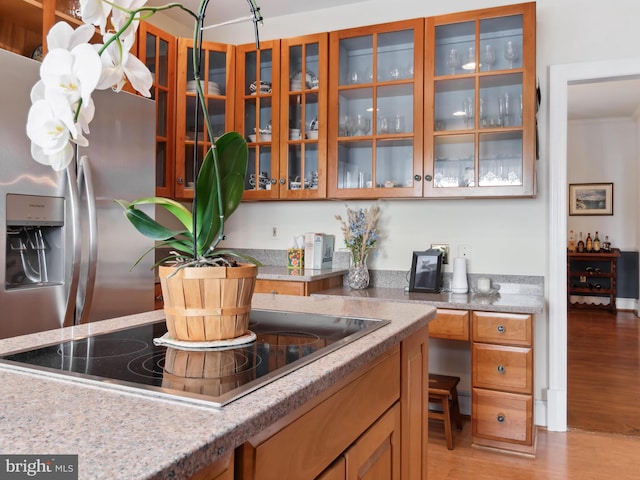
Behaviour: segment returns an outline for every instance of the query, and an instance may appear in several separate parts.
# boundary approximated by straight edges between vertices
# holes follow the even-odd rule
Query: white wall
[[[549,217],[549,170],[555,164],[548,154],[549,65],[637,56],[640,37],[637,21],[640,16],[640,3],[635,0],[538,0],[537,5],[537,71],[543,99],[538,118],[540,137],[540,159],[537,163],[538,195],[535,199],[509,200],[398,200],[382,202],[383,214],[382,223],[387,235],[381,246],[380,254],[371,260],[372,269],[409,269],[411,252],[431,243],[450,243],[454,257],[460,244],[472,245],[469,273],[497,273],[543,275],[548,279]],[[452,0],[445,2],[433,2],[422,0],[373,0],[357,4],[272,19],[267,10],[263,11],[265,22],[260,34],[262,39],[291,37],[304,34],[516,3],[496,0]],[[320,201],[316,202],[267,202],[242,205],[231,220],[228,231],[229,243],[237,247],[266,248],[286,248],[289,237],[308,230],[339,234],[339,227],[333,216],[344,212],[344,202]],[[538,403],[545,400],[545,390],[548,385],[547,319],[544,313],[536,319],[535,397]],[[234,43],[248,43],[253,41],[252,24],[241,24],[208,32],[208,39]],[[271,225],[279,226],[280,239],[271,239]],[[537,409],[535,423],[546,424],[546,419]],[[367,205],[371,202],[349,202],[350,205]]]
[[[569,121],[568,128],[567,154],[568,158],[568,183],[594,183],[605,182],[614,184],[613,216],[568,216],[568,228],[573,229],[575,233],[582,232],[585,239],[589,231],[593,238],[595,230],[599,232],[600,240],[604,242],[604,236],[608,235],[613,247],[623,250],[638,250],[637,234],[638,224],[638,172],[636,127],[635,120],[631,118],[606,119]]]

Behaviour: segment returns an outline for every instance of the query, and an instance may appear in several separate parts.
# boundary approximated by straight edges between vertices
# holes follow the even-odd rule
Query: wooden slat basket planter
[[[242,264],[235,267],[187,267],[180,269],[172,276],[177,268],[164,266],[158,267],[164,301],[164,309],[167,327],[170,336],[177,340],[197,342],[227,340],[244,335],[248,332],[249,316],[251,308],[251,301],[255,286],[257,274],[257,266],[250,264]]]

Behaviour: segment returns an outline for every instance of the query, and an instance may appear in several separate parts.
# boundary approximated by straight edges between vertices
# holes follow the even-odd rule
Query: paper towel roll
[[[453,276],[451,285],[451,289],[452,293],[467,293],[468,291],[467,273],[466,262],[466,257],[457,257],[453,259]]]

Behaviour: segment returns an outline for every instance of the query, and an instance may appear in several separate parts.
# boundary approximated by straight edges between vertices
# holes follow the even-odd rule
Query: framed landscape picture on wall
[[[569,184],[569,215],[613,215],[613,183],[586,183],[582,184]]]

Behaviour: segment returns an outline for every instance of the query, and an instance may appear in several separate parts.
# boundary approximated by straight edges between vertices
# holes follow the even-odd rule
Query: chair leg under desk
[[[462,420],[459,409],[459,405],[456,385],[460,382],[460,377],[455,377],[433,374],[429,374],[429,402],[441,404],[442,412],[430,409],[428,413],[428,418],[431,419],[443,420],[444,424],[446,441],[448,449],[453,449],[453,441],[452,424],[454,421],[458,430],[462,430]]]

